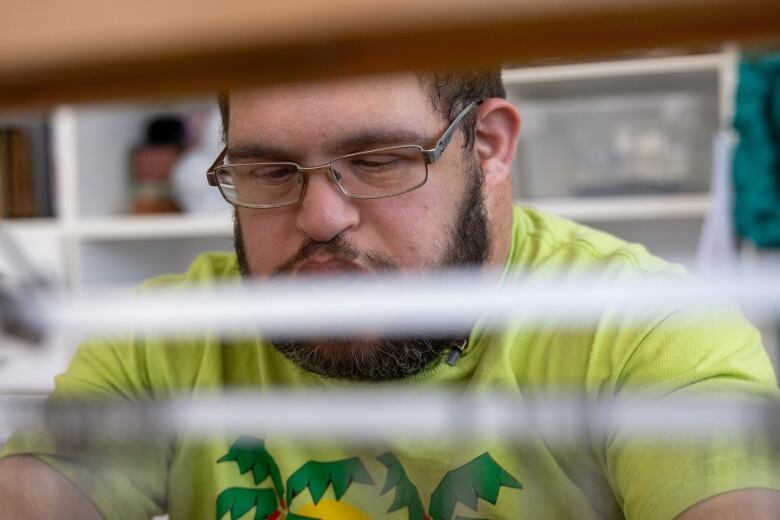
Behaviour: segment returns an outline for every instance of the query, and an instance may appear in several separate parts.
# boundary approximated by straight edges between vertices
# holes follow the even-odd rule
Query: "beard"
[[[301,368],[331,378],[359,381],[384,381],[404,378],[419,373],[441,356],[443,352],[457,344],[466,344],[473,323],[447,336],[420,334],[406,337],[390,335],[374,339],[346,338],[325,338],[314,341],[291,338],[266,338],[278,351]],[[453,223],[446,231],[449,235],[444,251],[434,267],[441,269],[481,266],[486,260],[490,249],[490,241],[484,195],[484,179],[479,165],[472,161],[467,170],[467,184]],[[327,242],[306,241],[292,259],[275,270],[274,275],[287,274],[298,262],[315,254],[329,254],[348,260],[362,259],[379,271],[390,272],[398,269],[390,259],[379,253],[362,253],[340,235]],[[241,276],[245,278],[252,276],[247,259],[239,216],[237,211],[234,217],[234,243]]]

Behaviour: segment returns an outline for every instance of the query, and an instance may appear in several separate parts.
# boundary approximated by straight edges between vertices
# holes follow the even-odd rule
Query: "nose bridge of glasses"
[[[325,170],[329,178],[335,183],[339,185],[342,178],[341,174],[333,167],[333,163],[331,162],[325,164],[314,166],[308,167],[298,166],[299,172],[308,174],[310,172],[318,170]]]

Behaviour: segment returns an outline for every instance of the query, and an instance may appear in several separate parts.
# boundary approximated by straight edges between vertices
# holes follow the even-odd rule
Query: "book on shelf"
[[[28,218],[52,216],[51,191],[47,147],[47,133],[44,125],[32,123],[20,125],[0,125],[0,218]]]

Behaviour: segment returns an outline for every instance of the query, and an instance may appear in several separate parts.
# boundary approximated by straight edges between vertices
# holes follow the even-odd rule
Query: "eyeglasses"
[[[227,147],[222,151],[207,172],[207,178],[209,185],[218,187],[225,200],[235,206],[251,208],[277,208],[295,204],[301,199],[305,191],[307,179],[306,172],[327,168],[329,177],[346,197],[357,199],[375,199],[389,197],[409,192],[425,184],[428,177],[428,166],[438,160],[444,152],[462,121],[480,102],[471,103],[457,115],[432,148],[426,149],[418,145],[404,145],[377,149],[344,155],[318,166],[303,167],[293,162],[263,162],[240,164],[223,164],[227,154]]]

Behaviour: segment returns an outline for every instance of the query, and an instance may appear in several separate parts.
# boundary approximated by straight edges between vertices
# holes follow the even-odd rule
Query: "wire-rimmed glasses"
[[[419,145],[403,145],[376,149],[344,155],[318,166],[305,167],[290,161],[223,164],[228,148],[223,149],[207,173],[209,185],[218,187],[226,201],[235,206],[251,208],[275,208],[287,206],[297,203],[305,193],[307,172],[327,168],[329,177],[345,196],[355,199],[374,199],[395,196],[417,189],[428,180],[428,166],[438,160],[454,136],[462,121],[480,102],[471,103],[458,114],[432,148],[426,149]]]

